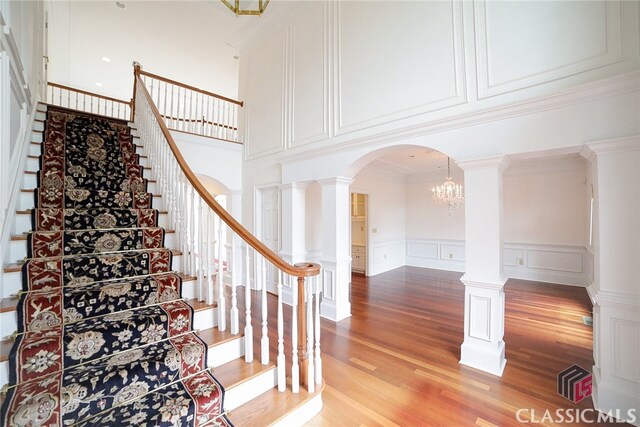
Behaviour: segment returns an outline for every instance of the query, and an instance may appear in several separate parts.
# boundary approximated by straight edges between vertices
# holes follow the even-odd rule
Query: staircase
[[[322,383],[307,375],[309,349],[313,355],[313,335],[307,340],[308,329],[317,330],[316,361],[310,364],[319,368],[319,329],[310,318],[301,318],[300,313],[313,313],[313,294],[294,305],[290,316],[283,314],[282,297],[245,289],[244,295],[236,295],[236,282],[223,284],[222,262],[214,262],[210,241],[199,250],[184,241],[187,230],[175,230],[178,206],[161,193],[158,180],[168,180],[148,159],[153,152],[134,124],[40,103],[37,112],[9,252],[10,259],[20,261],[4,265],[0,311],[0,384],[3,388],[1,425],[127,425],[148,422],[152,425],[298,425],[320,411]],[[291,344],[292,354],[285,363],[283,329],[293,321],[292,336],[304,336]],[[245,313],[243,334],[238,327],[238,312]],[[66,194],[52,191],[64,182]],[[61,146],[68,160],[60,162]],[[206,254],[211,263],[200,261]]]

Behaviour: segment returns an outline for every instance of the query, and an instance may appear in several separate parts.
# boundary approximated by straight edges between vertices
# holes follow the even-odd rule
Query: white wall
[[[124,11],[115,6],[115,1],[73,1],[51,1],[50,44],[50,81],[128,100],[132,97],[133,72],[132,61],[139,61],[145,70],[235,99],[237,95],[238,75],[237,50],[226,43],[224,36],[230,32],[237,18],[232,13],[214,2],[200,1],[124,1],[127,7]],[[108,64],[102,61],[102,56],[112,59]],[[102,87],[96,86],[96,82],[103,83]]]
[[[218,193],[231,191],[240,191],[242,187],[242,145],[178,131],[170,131],[173,137],[190,168],[197,174],[206,176],[217,181],[219,185],[210,188]]]
[[[8,247],[9,237],[13,229],[15,205],[22,182],[22,177],[35,116],[35,108],[42,91],[41,82],[45,80],[42,59],[44,52],[43,42],[44,38],[45,7],[43,2],[2,1],[0,5],[0,233],[0,258],[3,262],[16,261],[7,259],[9,255]]]
[[[504,254],[505,272],[509,277],[586,286],[590,283],[590,256],[586,247],[588,243],[588,203],[587,164],[578,154],[556,158],[548,158],[513,161],[505,172],[503,181],[504,197]],[[433,205],[430,192],[431,187],[442,182],[442,173],[434,174],[408,175],[406,181],[407,265],[464,271],[464,209],[453,210],[451,216],[447,215],[447,210]],[[462,171],[454,167],[452,173],[454,181],[463,183]]]
[[[267,180],[310,181],[338,175],[353,177],[353,163],[386,147],[409,144],[431,147],[460,160],[562,149],[576,151],[587,141],[640,133],[638,89],[639,48],[637,2],[483,2],[305,2],[286,19],[241,50],[240,77],[240,97],[247,103],[241,126],[245,134],[247,170],[264,170],[266,177],[251,173],[245,177],[245,191]],[[246,216],[251,217],[251,200],[246,200]]]
[[[356,175],[355,180],[351,185],[351,192],[368,194],[367,267],[367,275],[375,275],[402,266],[405,262],[404,250],[405,246],[405,191],[404,176],[379,169],[380,168],[366,167]]]

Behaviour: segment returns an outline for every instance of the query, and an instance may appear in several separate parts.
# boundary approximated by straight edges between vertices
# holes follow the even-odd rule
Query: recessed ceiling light
[[[102,57],[102,61],[107,62],[111,62],[111,59],[107,57]]]
[[[96,85],[100,87],[104,86],[102,85],[104,84],[100,82],[96,82]]]
[[[119,2],[115,2],[115,4],[118,8],[122,9],[126,9],[126,7],[125,3],[118,1]]]
[[[234,59],[238,59],[240,57],[238,55],[234,55],[233,57]]]

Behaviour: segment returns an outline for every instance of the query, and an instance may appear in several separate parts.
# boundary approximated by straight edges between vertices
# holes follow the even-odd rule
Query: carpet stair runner
[[[181,299],[182,279],[172,271],[172,252],[164,247],[164,230],[158,226],[158,211],[154,209],[130,131],[125,122],[49,107],[46,121],[32,217],[33,231],[27,237],[27,259],[22,268],[22,293],[17,305],[18,333],[9,356],[10,386],[0,411],[3,426],[77,425],[226,426],[232,425],[222,412],[224,390],[207,369],[207,346],[193,331],[193,308]]]

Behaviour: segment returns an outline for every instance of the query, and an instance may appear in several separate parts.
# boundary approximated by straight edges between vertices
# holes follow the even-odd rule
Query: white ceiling
[[[233,98],[238,95],[238,47],[272,26],[296,7],[297,2],[271,1],[263,16],[236,16],[218,0],[147,1],[135,0],[122,0],[126,9],[117,8],[115,1],[91,0],[56,0],[50,2],[49,19],[49,81],[63,84],[124,99],[130,98],[132,91],[132,61],[139,61],[146,70]],[[111,62],[103,62],[102,57],[109,57]]]

